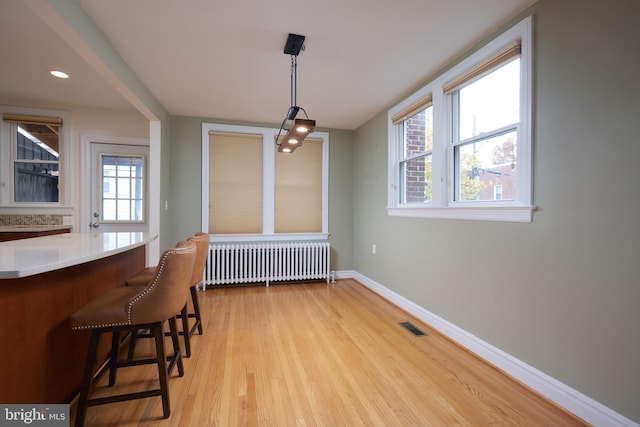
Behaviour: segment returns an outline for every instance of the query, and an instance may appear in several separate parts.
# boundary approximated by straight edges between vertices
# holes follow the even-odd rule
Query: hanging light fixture
[[[315,127],[315,120],[310,120],[304,108],[298,106],[296,98],[297,93],[297,57],[301,50],[304,50],[304,44],[305,36],[293,34],[289,34],[284,49],[284,53],[290,55],[291,59],[291,105],[283,121],[276,140],[276,144],[279,152],[291,153],[298,147],[302,145],[302,142],[307,135],[312,132]],[[297,118],[298,114],[301,110],[306,118]],[[280,135],[285,132],[284,138],[280,139]]]

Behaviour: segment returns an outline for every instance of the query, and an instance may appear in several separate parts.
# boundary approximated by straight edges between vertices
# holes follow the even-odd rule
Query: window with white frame
[[[145,156],[127,156],[102,153],[100,157],[101,206],[102,220],[109,223],[144,223],[146,214],[144,209],[145,203],[144,199],[145,191]]]
[[[389,184],[388,211],[390,215],[443,218],[530,222],[532,218],[531,116],[532,25],[529,17],[510,29],[428,84],[389,111]]]
[[[393,124],[399,127],[400,136],[398,165],[399,177],[399,193],[400,203],[408,204],[415,203],[431,203],[432,195],[432,167],[433,145],[433,110],[431,94],[396,114],[392,119]]]
[[[279,129],[203,123],[202,130],[203,169],[202,216],[202,228],[210,233],[212,241],[323,239],[328,238],[328,134],[321,132],[313,132],[294,153],[278,153],[275,141]]]
[[[68,180],[64,173],[64,152],[69,139],[68,126],[64,126],[68,121],[68,113],[64,112],[14,107],[0,107],[2,113],[0,155],[2,159],[2,178],[5,183],[0,193],[0,199],[3,206],[29,207],[40,206],[56,207],[64,205],[65,200],[63,190]]]

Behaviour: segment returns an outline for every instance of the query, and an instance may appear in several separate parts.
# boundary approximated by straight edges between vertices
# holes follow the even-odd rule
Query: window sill
[[[278,241],[315,241],[328,240],[330,234],[320,233],[306,233],[296,234],[273,234],[269,235],[265,234],[244,234],[220,235],[210,234],[210,242],[261,242],[265,241],[269,242]]]
[[[492,206],[438,207],[424,206],[416,207],[409,206],[405,207],[387,207],[389,216],[409,217],[442,219],[469,220],[492,221],[510,222],[531,223],[533,218],[533,212],[536,208],[532,206]]]
[[[0,214],[21,215],[41,215],[45,214],[60,215],[74,215],[75,208],[71,207],[59,206],[61,205],[53,203],[49,205],[39,204],[9,205],[0,206]]]

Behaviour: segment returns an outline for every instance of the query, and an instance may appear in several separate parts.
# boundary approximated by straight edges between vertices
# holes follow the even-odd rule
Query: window
[[[203,228],[211,234],[213,241],[262,240],[326,239],[328,234],[328,133],[313,132],[293,154],[278,153],[275,141],[278,129],[204,123],[202,132],[203,150]]]
[[[532,41],[531,18],[527,18],[434,80],[389,111],[389,172],[388,211],[390,215],[402,216],[530,222],[533,209],[531,197],[531,63]]]
[[[5,157],[10,162],[6,163],[10,176],[5,172],[4,180],[9,183],[7,193],[3,199],[5,204],[40,204],[44,203],[55,204],[60,203],[60,151],[64,142],[62,129],[63,121],[61,117],[41,116],[3,112],[2,151]]]
[[[322,203],[323,169],[323,140],[310,138],[305,139],[301,147],[297,148],[292,154],[278,153],[275,144],[275,164],[274,207],[275,233],[322,233],[322,220],[323,208]]]
[[[41,208],[46,208],[48,213],[68,204],[64,189],[68,188],[69,178],[65,173],[67,158],[65,154],[69,139],[69,130],[70,116],[69,112],[17,107],[0,106],[2,117],[0,124],[0,164],[1,178],[5,185],[0,188],[0,205],[12,207],[15,212],[37,212]]]
[[[433,109],[430,95],[392,117],[393,124],[401,128],[399,169],[400,175],[399,179],[400,189],[399,194],[401,203],[430,203],[432,198],[432,165],[433,143]]]
[[[209,138],[209,200],[208,231],[212,234],[262,234],[262,151],[262,136],[253,134],[211,132]]]
[[[506,183],[517,181],[517,132],[520,119],[519,111],[520,103],[520,43],[516,42],[498,55],[500,62],[485,67],[488,71],[476,78],[456,82],[448,92],[451,99],[452,146],[454,151],[454,179],[455,185],[454,200],[462,202],[493,199],[490,190],[497,180],[502,180]],[[517,194],[511,194],[510,200],[517,200]]]
[[[142,224],[145,220],[144,203],[145,183],[144,168],[145,158],[141,156],[128,157],[124,156],[100,154],[101,173],[102,203],[101,209],[103,221],[113,223],[130,223],[137,222]]]

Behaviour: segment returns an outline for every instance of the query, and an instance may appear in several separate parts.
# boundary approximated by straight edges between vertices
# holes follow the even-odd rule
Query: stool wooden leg
[[[185,347],[185,353],[186,357],[190,357],[191,355],[190,337],[189,320],[188,312],[187,308],[187,304],[185,304],[181,311],[182,328]]]
[[[118,359],[118,354],[120,339],[120,331],[112,331],[112,344],[110,354],[110,359],[109,364],[110,364],[108,385],[111,387],[115,385],[116,379]]]
[[[168,372],[170,373],[174,363],[178,365],[178,373],[181,378],[184,374],[184,370],[181,351],[179,343],[177,325],[175,316],[169,319],[170,332],[173,346],[174,353],[171,358],[169,365]]]
[[[195,286],[190,288],[191,296],[194,309],[194,316],[196,320],[195,324],[191,331],[193,334],[193,328],[197,327],[199,334],[202,335],[203,333],[203,329],[198,299],[197,286]]]
[[[167,419],[170,415],[170,405],[168,387],[168,378],[166,364],[166,359],[164,347],[164,340],[163,321],[157,325],[151,327],[151,333],[153,334],[155,341],[158,372],[160,383],[161,394],[163,410],[163,417]]]
[[[75,424],[76,427],[83,427],[86,415],[88,398],[93,382],[93,370],[95,363],[101,332],[96,330],[92,330],[91,333],[87,358],[86,360],[82,383],[77,408]]]
[[[138,331],[137,329],[133,329],[130,333],[130,338],[128,350],[128,361],[132,361],[135,353],[137,334],[138,336]]]

